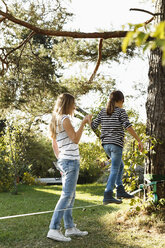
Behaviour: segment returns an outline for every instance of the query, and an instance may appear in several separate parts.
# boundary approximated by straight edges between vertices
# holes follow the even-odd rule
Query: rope
[[[33,213],[24,214],[16,215],[8,216],[0,217],[0,220],[7,219],[15,218],[19,217],[23,217],[37,215],[50,213],[54,212],[54,210],[50,211],[46,211]],[[99,204],[95,205],[91,205],[83,206],[72,208],[68,208],[57,210],[56,211],[65,211],[70,209],[74,210],[75,209],[81,209],[81,208],[85,210],[85,208],[87,208],[100,206],[103,204]]]

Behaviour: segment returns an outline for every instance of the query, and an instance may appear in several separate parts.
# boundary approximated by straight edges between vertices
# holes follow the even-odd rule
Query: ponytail
[[[124,96],[122,92],[120,91],[114,91],[110,94],[110,98],[108,102],[106,110],[107,114],[108,115],[110,115],[111,116],[115,109],[115,102],[124,101]]]
[[[115,103],[113,99],[110,99],[107,105],[107,107],[106,112],[107,110],[107,115],[112,115],[112,114],[114,111],[115,107]]]

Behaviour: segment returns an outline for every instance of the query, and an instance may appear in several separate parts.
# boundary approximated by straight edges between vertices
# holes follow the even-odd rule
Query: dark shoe
[[[123,198],[127,199],[131,199],[134,198],[134,195],[131,195],[126,192],[123,185],[121,185],[117,187],[116,196],[118,199]]]
[[[107,191],[109,192],[104,192],[104,195],[103,204],[106,205],[110,203],[120,204],[123,202],[120,200],[118,200],[113,197],[113,192],[111,191]]]

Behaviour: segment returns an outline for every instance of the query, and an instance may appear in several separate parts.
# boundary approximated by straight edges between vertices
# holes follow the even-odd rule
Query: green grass
[[[66,243],[54,241],[46,238],[52,213],[8,219],[0,220],[0,248],[49,248],[53,247],[66,248],[136,248],[161,248],[165,247],[165,241],[164,234],[165,226],[163,222],[156,220],[151,216],[147,217],[143,216],[139,217],[135,216],[134,218],[124,217],[124,213],[126,213],[129,208],[129,201],[124,201],[123,204],[118,205],[112,204],[103,206],[102,203],[103,194],[105,185],[92,184],[88,185],[77,185],[76,198],[74,207],[83,207],[73,210],[73,215],[75,222],[80,229],[89,231],[89,235],[85,237],[74,237],[71,242]],[[18,185],[19,195],[13,195],[9,193],[0,193],[0,216],[5,216],[53,210],[61,192],[61,186],[32,186]],[[87,208],[86,205],[94,205],[96,204],[101,204],[100,206]]]

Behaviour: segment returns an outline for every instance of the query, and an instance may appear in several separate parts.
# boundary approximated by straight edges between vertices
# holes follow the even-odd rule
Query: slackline
[[[0,220],[7,219],[15,218],[19,217],[23,217],[37,215],[50,213],[54,212],[54,210],[50,211],[46,211],[33,213],[24,214],[16,215],[8,216],[0,217]],[[90,205],[77,207],[73,208],[69,208],[57,210],[56,211],[65,211],[70,209],[74,210],[75,209],[81,209],[81,208],[83,209],[93,207],[101,206],[103,204],[97,204],[95,205]]]

